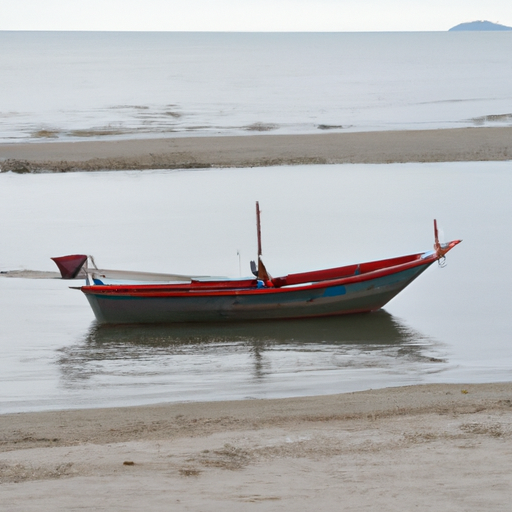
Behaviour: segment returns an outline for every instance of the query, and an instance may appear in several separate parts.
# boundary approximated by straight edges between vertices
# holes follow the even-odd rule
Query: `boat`
[[[260,218],[259,204],[256,203],[258,246],[258,262],[254,277],[239,279],[201,280],[191,279],[190,283],[86,285],[80,288],[88,300],[98,323],[122,324],[241,321],[309,318],[371,312],[379,310],[436,261],[443,262],[447,253],[462,240],[456,240],[443,244],[439,242],[437,224],[434,220],[435,241],[433,250],[402,256],[327,269],[286,275],[281,277],[271,277],[262,261]]]

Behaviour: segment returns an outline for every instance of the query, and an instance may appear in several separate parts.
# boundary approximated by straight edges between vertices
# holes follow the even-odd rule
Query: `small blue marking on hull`
[[[341,286],[336,286],[327,288],[324,293],[322,297],[333,297],[343,295],[347,294],[346,293],[346,287],[343,285],[339,285]]]

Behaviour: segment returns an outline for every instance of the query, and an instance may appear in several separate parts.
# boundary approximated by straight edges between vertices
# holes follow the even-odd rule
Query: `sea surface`
[[[354,131],[512,125],[512,32],[314,33],[151,33],[129,32],[0,32],[0,142],[102,139],[269,133],[316,133],[323,130]]]
[[[92,254],[101,268],[236,276],[249,274],[249,261],[257,255],[255,200],[259,200],[262,212],[262,253],[270,274],[279,275],[430,250],[433,243],[433,219],[437,217],[443,241],[462,238],[463,242],[448,254],[446,267],[432,266],[382,310],[369,315],[287,322],[266,322],[228,325],[124,326],[99,326],[82,292],[69,287],[82,285],[82,280],[0,278],[0,413],[204,400],[249,399],[327,394],[384,387],[438,382],[469,383],[512,380],[512,322],[510,314],[512,231],[512,162],[469,162],[465,163],[293,166],[269,168],[19,175],[11,173],[0,174],[0,272],[16,269],[56,271],[50,257],[76,253]]]

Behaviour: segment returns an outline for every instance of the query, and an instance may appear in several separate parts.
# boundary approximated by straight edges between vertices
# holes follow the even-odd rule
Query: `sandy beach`
[[[250,510],[415,510],[426,511],[509,510],[512,493],[512,383],[469,385],[431,385],[396,388],[328,396],[234,402],[191,403],[125,408],[0,415],[0,493],[4,511],[132,510],[222,510],[227,511]]]
[[[0,144],[0,163],[2,171],[29,172],[53,171],[58,172],[139,169],[177,169],[312,164],[350,163],[439,162],[508,160],[512,158],[512,127],[490,128],[486,127],[414,131],[390,131],[359,133],[326,133],[307,135],[260,135],[147,139],[112,141],[50,142],[10,144]]]

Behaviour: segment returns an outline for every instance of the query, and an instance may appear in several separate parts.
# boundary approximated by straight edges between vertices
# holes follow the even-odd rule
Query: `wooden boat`
[[[381,308],[435,262],[444,259],[447,252],[458,244],[460,239],[444,244],[439,243],[435,221],[435,239],[434,250],[381,260],[272,278],[262,263],[259,207],[257,202],[258,256],[257,276],[253,278],[203,281],[192,279],[190,283],[177,284],[103,285],[84,286],[80,289],[86,296],[98,321],[104,324],[234,321],[305,318],[340,315],[375,311]]]

